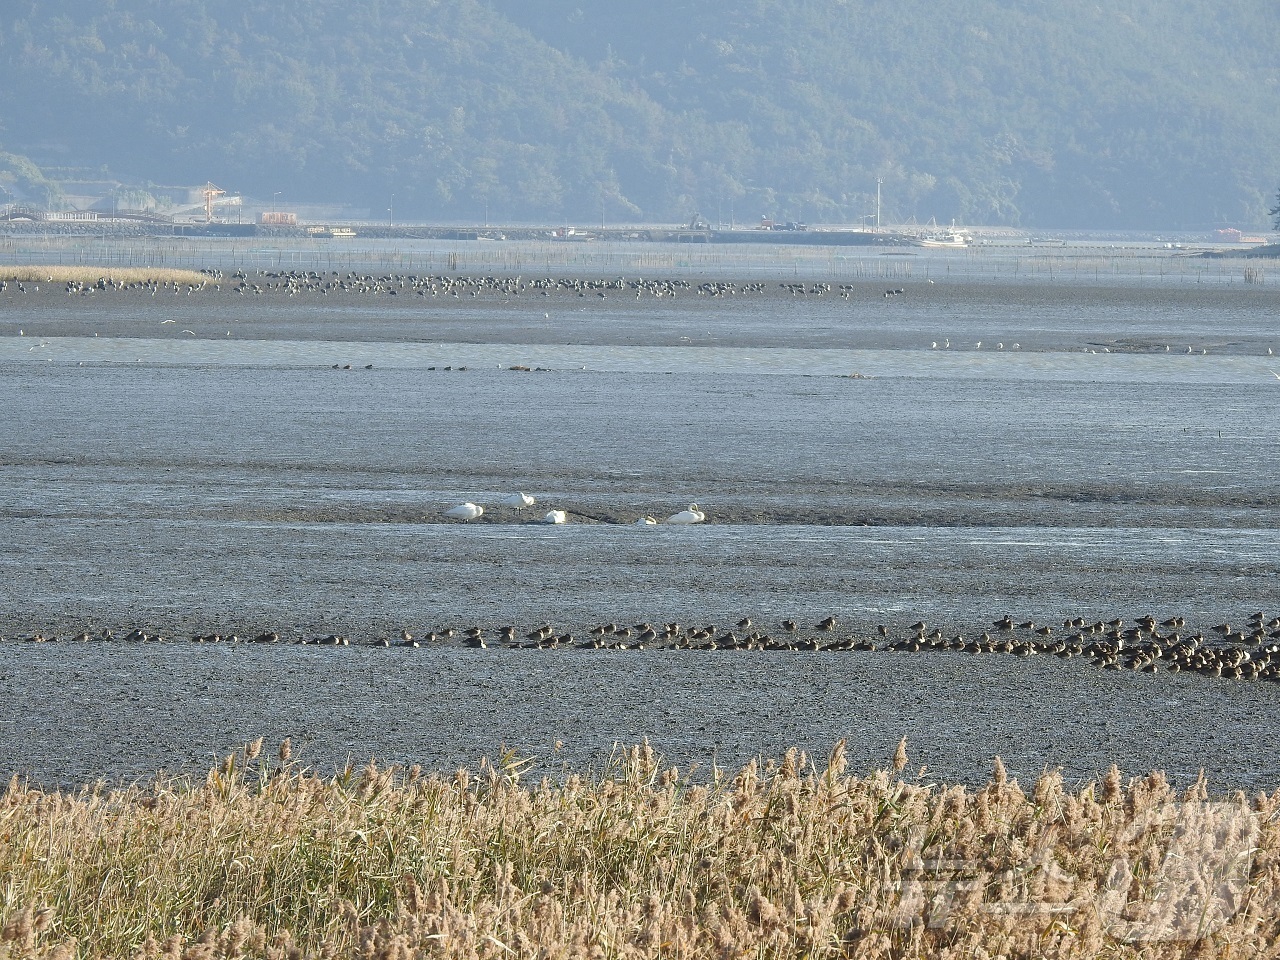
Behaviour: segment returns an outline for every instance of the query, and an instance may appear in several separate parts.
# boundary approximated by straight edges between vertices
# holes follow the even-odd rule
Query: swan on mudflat
[[[684,510],[669,517],[666,522],[669,524],[692,524],[704,521],[705,517],[705,513],[698,509],[698,505],[694,503]]]
[[[652,516],[646,515],[636,521],[635,525],[646,526],[657,525],[658,521]]]
[[[522,508],[531,506],[536,503],[536,499],[522,492],[518,492],[502,500],[500,504],[507,507]]]
[[[469,502],[460,504],[444,511],[444,515],[448,517],[465,520],[470,520],[475,519],[482,515],[484,511],[482,506]]]
[[[567,513],[563,510],[550,510],[544,517],[542,522],[548,524],[563,524],[567,522]]]

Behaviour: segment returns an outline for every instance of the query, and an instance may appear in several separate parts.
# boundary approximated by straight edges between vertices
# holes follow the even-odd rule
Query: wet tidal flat
[[[326,771],[372,758],[451,771],[510,749],[545,773],[604,771],[618,748],[646,739],[670,761],[709,777],[713,764],[732,770],[754,757],[776,757],[796,745],[818,760],[842,737],[856,770],[884,767],[900,737],[907,737],[913,766],[928,782],[985,782],[996,754],[1024,783],[1058,765],[1072,782],[1094,779],[1115,762],[1128,774],[1161,768],[1177,783],[1191,783],[1202,769],[1215,788],[1273,789],[1280,770],[1272,734],[1280,720],[1274,684],[1211,681],[1199,676],[1100,671],[1080,661],[887,652],[872,654],[659,651],[561,651],[275,647],[182,646],[0,648],[0,683],[7,703],[0,728],[4,764],[51,785],[147,776],[159,768],[200,773],[249,730],[276,741],[291,737],[300,760]]]
[[[416,650],[363,646],[410,632],[549,625],[579,637],[603,621],[777,624],[833,616],[858,636],[923,620],[950,635],[976,636],[1005,614],[1037,621],[1183,616],[1197,629],[1277,610],[1280,382],[1268,353],[1275,299],[1269,290],[906,283],[900,296],[863,283],[848,297],[795,293],[611,300],[576,294],[438,299],[270,292],[0,296],[0,399],[7,414],[0,468],[0,693],[0,767],[57,783],[144,775],[160,767],[204,770],[210,758],[258,735],[295,737],[319,765],[372,756],[450,768],[509,746],[555,763],[603,766],[614,745],[648,737],[676,763],[735,763],[800,744],[820,754],[846,736],[857,762],[881,765],[901,736],[941,779],[982,781],[995,753],[1027,777],[1052,764],[1083,778],[1114,763],[1192,778],[1201,766],[1222,786],[1277,787],[1275,685],[1171,673],[1105,672],[1075,659],[894,652],[465,649],[452,642]],[[270,632],[299,637],[345,634],[352,648],[188,644],[191,635]],[[165,644],[28,644],[16,638],[140,628],[175,640]],[[708,517],[697,527],[635,527],[639,516],[667,517],[695,501]],[[487,507],[478,521],[450,522],[442,511],[466,500]],[[523,511],[499,503],[516,490],[538,500]],[[552,508],[567,512],[563,527],[537,523]]]

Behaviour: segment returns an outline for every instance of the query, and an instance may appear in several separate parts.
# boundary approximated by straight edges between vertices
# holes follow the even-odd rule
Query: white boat
[[[969,246],[973,241],[973,236],[957,228],[953,220],[949,228],[940,228],[933,219],[916,234],[915,242],[921,246],[932,248],[961,248]]]
[[[937,248],[962,248],[967,247],[974,241],[971,235],[953,229],[945,231],[920,236],[917,241],[922,247]]]

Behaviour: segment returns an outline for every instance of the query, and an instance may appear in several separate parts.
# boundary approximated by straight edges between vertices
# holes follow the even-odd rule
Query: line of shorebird
[[[479,275],[433,275],[297,270],[258,270],[251,274],[239,268],[229,275],[218,269],[207,268],[198,271],[204,278],[199,284],[144,280],[125,282],[103,275],[93,282],[67,281],[62,286],[68,296],[121,291],[140,291],[154,296],[158,293],[187,294],[226,289],[239,295],[283,294],[287,296],[343,294],[461,298],[475,298],[487,295],[509,298],[522,295],[595,297],[602,300],[626,297],[637,300],[647,297],[670,298],[686,293],[709,298],[728,298],[765,293],[775,289],[792,298],[834,295],[848,301],[861,289],[873,286],[867,283],[791,282],[768,283],[760,281],[705,281],[695,285],[686,279],[543,277]],[[1129,350],[1094,344],[1080,348],[1089,353],[1154,352],[1159,347],[1139,347]],[[19,293],[40,289],[40,282],[0,281],[0,294],[12,288]],[[894,299],[908,292],[902,286],[883,290],[883,299]],[[956,348],[984,350],[984,340],[973,343],[956,343]],[[951,348],[950,339],[930,342],[930,349]],[[1187,346],[1185,352],[1207,354],[1207,348]],[[1003,341],[993,344],[997,351],[1007,349]],[[1008,348],[1017,351],[1022,345],[1013,342]],[[1274,350],[1268,346],[1265,355],[1274,356]],[[49,276],[47,283],[52,290],[55,281]],[[1172,352],[1172,345],[1165,344],[1164,352]]]
[[[247,272],[239,269],[228,275],[218,269],[203,269],[204,280],[197,284],[147,280],[123,282],[104,275],[92,282],[77,280],[64,282],[62,289],[69,296],[122,291],[187,294],[226,289],[236,294],[258,296],[277,292],[288,296],[353,294],[460,298],[494,295],[508,298],[521,295],[548,297],[559,295],[594,296],[599,299],[626,297],[639,300],[645,297],[674,298],[683,293],[712,298],[747,296],[777,289],[791,297],[837,295],[847,300],[860,288],[854,283],[782,282],[774,285],[760,281],[705,281],[697,284],[680,278],[609,278],[497,276],[491,275],[433,275],[297,270]],[[13,281],[15,293],[27,293],[27,282]],[[904,294],[903,288],[885,290],[885,298]],[[0,294],[9,291],[9,283],[0,280]],[[38,293],[40,284],[33,282],[30,289]]]
[[[154,296],[158,293],[171,293],[175,296],[183,294],[189,295],[205,290],[209,284],[211,271],[199,271],[207,276],[198,283],[182,283],[166,280],[147,280],[123,281],[106,276],[99,277],[96,281],[70,280],[61,283],[61,289],[69,296],[79,295],[88,296],[96,292],[122,291],[141,292]],[[40,292],[40,281],[19,281],[0,280],[0,293],[8,292],[11,285],[16,293],[27,293],[29,283],[31,292]],[[50,275],[45,282],[49,289],[54,289],[55,280]],[[215,284],[213,289],[220,289],[220,285]]]
[[[749,617],[725,628],[714,624],[687,626],[677,623],[598,624],[581,636],[560,632],[548,623],[527,631],[512,625],[494,627],[442,628],[418,637],[404,629],[397,638],[382,636],[356,645],[411,648],[453,645],[484,650],[493,646],[532,650],[563,649],[733,651],[804,651],[851,652],[944,650],[977,654],[1051,655],[1063,658],[1081,657],[1106,670],[1192,672],[1209,676],[1243,679],[1280,680],[1280,619],[1256,612],[1239,629],[1222,622],[1202,632],[1187,633],[1181,616],[1159,621],[1147,615],[1127,624],[1124,620],[1093,621],[1077,618],[1064,621],[1061,629],[1003,616],[977,637],[948,636],[920,620],[898,633],[881,623],[868,635],[840,631],[838,617],[829,616],[809,626],[785,619],[773,631],[761,631]],[[190,637],[196,643],[306,644],[324,646],[351,646],[351,639],[342,635],[284,638],[273,630],[246,636],[212,633]],[[169,638],[140,629],[120,635],[108,630],[65,637],[65,641],[141,643],[169,642]],[[39,633],[15,639],[21,642],[57,642],[60,638]]]
[[[695,286],[690,280],[675,278],[602,278],[471,275],[366,274],[350,271],[346,273],[311,271],[260,271],[252,277],[242,270],[232,275],[234,292],[258,295],[282,291],[289,295],[354,293],[358,294],[415,295],[422,297],[473,298],[487,294],[505,297],[524,295],[547,297],[558,295],[594,296],[599,299],[622,297],[640,299],[644,297],[673,298],[685,293],[710,298],[732,297],[765,293],[772,285],[759,281],[704,281]],[[782,282],[776,288],[792,296],[821,296],[835,291],[848,300],[857,288],[852,282],[835,286],[826,282]]]

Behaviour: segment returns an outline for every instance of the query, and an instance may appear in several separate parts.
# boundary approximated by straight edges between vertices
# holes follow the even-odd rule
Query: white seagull
[[[484,512],[483,507],[470,502],[460,504],[444,511],[444,515],[448,517],[465,520],[471,520],[480,517]]]

